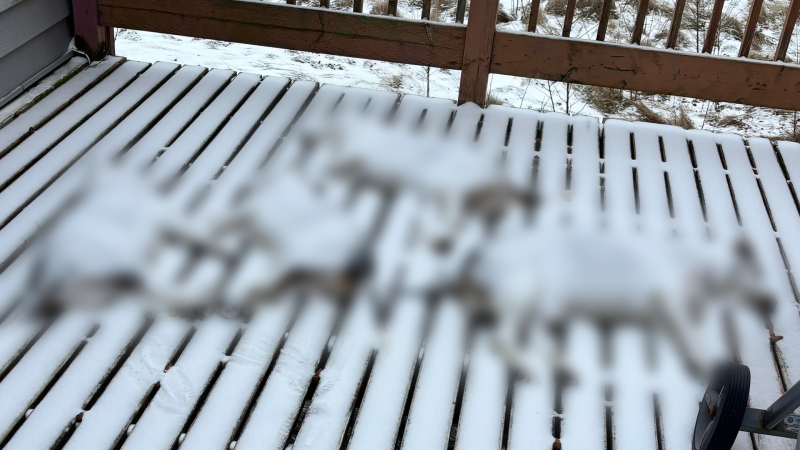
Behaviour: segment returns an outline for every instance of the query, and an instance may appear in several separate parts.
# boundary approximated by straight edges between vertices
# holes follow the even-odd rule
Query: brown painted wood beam
[[[652,48],[512,32],[498,31],[495,36],[491,67],[492,73],[639,91],[657,94],[682,96],[702,99],[800,111],[800,66],[789,64],[747,60]]]
[[[252,44],[304,51],[452,69],[461,69],[466,31],[465,25],[420,22],[389,17],[325,10],[253,1],[180,0],[100,0],[100,25]]]
[[[492,53],[495,34],[495,25],[500,0],[472,0],[470,7],[470,19],[467,26],[458,100],[458,104],[472,102],[481,106],[485,106]]]
[[[779,40],[774,58],[775,61],[781,61],[785,60],[787,52],[798,16],[798,11],[800,11],[800,0],[792,0],[789,6]]]
[[[632,44],[640,44],[644,26],[649,6],[649,0],[640,0],[638,8],[637,15],[631,41]]]
[[[598,26],[598,30],[596,40],[600,41],[604,41],[606,34],[608,22],[610,17],[610,13],[613,1],[614,0],[604,0],[600,18]]]
[[[363,0],[354,0],[353,7],[353,12],[358,13],[362,13],[363,11]]]
[[[113,28],[100,25],[99,16],[98,4],[97,0],[72,0],[73,12],[73,20],[75,36],[75,43],[78,49],[87,54],[92,61],[102,60],[105,56],[114,54],[114,39]]]
[[[428,20],[430,19],[431,7],[431,0],[423,0],[421,18],[423,20]]]
[[[725,0],[715,0],[704,43],[702,51],[704,53],[712,53],[713,48],[716,41],[718,30],[722,15],[724,3]]]
[[[666,48],[671,49],[677,48],[676,47],[680,32],[680,28],[683,14],[686,0],[676,0],[676,4],[673,12],[673,16],[668,37],[666,44]]]
[[[533,33],[536,31],[537,24],[539,15],[540,4],[540,0],[531,0],[531,6],[527,31]]]
[[[750,49],[755,33],[763,2],[763,0],[753,0],[751,5],[745,30],[738,55],[740,57],[748,57]]]
[[[388,15],[394,16],[396,17],[397,16],[397,12],[398,0],[388,0]]]
[[[568,0],[566,14],[565,13],[564,24],[562,34],[563,37],[570,37],[571,29],[574,17],[574,13],[576,6],[576,0]]]

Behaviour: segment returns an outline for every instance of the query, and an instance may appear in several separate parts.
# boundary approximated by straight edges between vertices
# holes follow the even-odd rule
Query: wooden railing
[[[471,0],[468,25],[399,19],[394,17],[360,14],[364,0],[354,2],[354,13],[326,10],[328,0],[321,0],[322,8],[311,8],[247,0],[74,0],[77,43],[95,59],[113,51],[113,27],[133,29],[392,62],[462,70],[459,103],[471,101],[484,106],[489,73],[493,73],[702,99],[800,111],[800,66],[783,62],[800,6],[800,0],[791,0],[773,62],[747,59],[762,1],[753,0],[738,58],[709,55],[720,22],[723,0],[716,0],[702,54],[674,51],[685,0],[677,0],[666,49],[638,46],[649,0],[641,0],[631,44],[603,43],[612,0],[604,0],[596,41],[568,38],[576,1],[570,0],[562,37],[534,34],[540,1],[533,0],[529,33],[495,30],[498,0]],[[463,21],[464,0],[459,0],[457,18]],[[429,15],[430,1],[424,1],[422,15]],[[396,12],[396,0],[389,0],[389,12]]]

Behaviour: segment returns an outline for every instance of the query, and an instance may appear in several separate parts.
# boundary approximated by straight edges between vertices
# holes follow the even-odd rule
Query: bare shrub
[[[388,15],[388,0],[377,0],[372,3],[371,8],[369,13],[375,15]]]
[[[404,81],[404,76],[401,74],[394,74],[380,77],[380,85],[385,89],[393,91],[398,92],[402,89]]]
[[[528,25],[529,21],[531,7],[531,3],[526,3],[522,6],[521,13],[520,11],[521,16],[520,19],[523,24]],[[541,11],[539,13],[541,16]]]

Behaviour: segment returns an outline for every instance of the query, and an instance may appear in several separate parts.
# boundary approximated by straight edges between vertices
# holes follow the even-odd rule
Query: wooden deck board
[[[179,179],[170,194],[176,200],[176,204],[187,205],[215,176],[226,162],[243,143],[253,129],[258,126],[258,122],[269,110],[280,94],[287,87],[288,79],[271,77],[262,81],[252,94],[209,145]]]
[[[175,141],[200,113],[224,88],[235,74],[231,71],[225,70],[211,70],[173,107],[169,111],[150,131],[129,150],[125,153],[122,159],[126,165],[136,167],[145,168],[152,164],[155,158],[167,149],[169,145]]]
[[[102,382],[109,371],[124,355],[125,348],[130,345],[145,322],[144,314],[134,304],[118,304],[98,320],[99,328],[96,335],[97,339],[91,340],[75,359],[26,420],[27,426],[13,436],[6,448],[26,449],[50,447],[58,442],[63,432],[81,411],[85,402]]]
[[[3,164],[0,168],[0,186],[5,187],[24,171],[40,157],[54,146],[69,136],[81,136],[81,134],[69,135],[88,118],[93,117],[97,120],[104,120],[102,115],[93,115],[98,111],[133,81],[135,77],[147,69],[149,64],[134,62],[126,62],[85,95],[80,98],[29,138],[25,140],[2,157]],[[106,128],[100,128],[96,133],[101,133]]]
[[[5,400],[0,417],[0,439],[7,441],[18,424],[26,419],[25,414],[28,409],[46,390],[50,381],[55,377],[58,371],[69,359],[79,346],[91,328],[92,321],[90,315],[80,312],[63,316],[51,326],[31,350],[25,354],[16,366],[4,378],[0,390]]]
[[[261,80],[259,76],[247,74],[242,74],[233,79],[223,92],[219,94],[185,130],[153,164],[149,171],[149,177],[157,184],[164,185],[175,179],[181,169],[188,165],[195,155],[202,151],[205,146],[209,141],[253,91]]]
[[[0,212],[0,224],[6,224],[12,216],[55,178],[62,170],[73,162],[95,142],[125,117],[144,100],[178,68],[175,64],[159,63],[150,68],[121,93],[104,106],[102,110],[66,137],[17,178],[1,192],[3,208]],[[7,156],[13,156],[16,151],[24,149],[21,147]],[[13,166],[13,162],[9,160],[9,166]]]
[[[293,424],[302,404],[305,393],[315,374],[316,369],[325,348],[335,317],[336,312],[325,299],[314,298],[306,306],[290,332],[273,371],[266,383],[245,426],[237,447],[245,449],[261,448],[266,449],[277,449],[284,448]]]
[[[40,128],[44,123],[66,107],[102,79],[124,62],[124,58],[113,57],[102,61],[90,68],[81,71],[75,76],[59,87],[50,95],[46,95],[43,100],[26,109],[16,118],[10,120],[8,126],[0,127],[0,154],[5,154],[15,145],[36,129]]]

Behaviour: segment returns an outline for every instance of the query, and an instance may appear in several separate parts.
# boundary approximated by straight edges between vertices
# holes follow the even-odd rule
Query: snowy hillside
[[[117,29],[116,53],[135,60],[148,61],[172,61],[189,64],[327,83],[395,91],[409,94],[456,99],[461,72],[457,71],[309,53],[137,31]],[[678,126],[800,141],[797,113],[745,106],[574,85],[498,75],[490,75],[490,102],[538,110],[674,124]],[[750,54],[752,58],[771,59],[788,5],[788,0],[765,0]],[[726,0],[714,53],[736,57],[750,6],[748,0]],[[685,51],[696,52],[701,49],[714,0],[687,0],[678,47]],[[651,0],[641,45],[664,48],[673,12],[673,3],[669,0]],[[612,42],[628,42],[631,36],[639,0],[616,0],[613,6],[605,40]],[[571,36],[587,39],[595,38],[603,0],[578,0]],[[542,0],[536,32],[553,35],[561,35],[567,0]],[[498,28],[525,31],[531,4],[522,0],[500,0],[506,22],[497,24]],[[433,0],[432,21],[454,22],[456,0]],[[399,0],[398,16],[408,18],[420,18],[422,0]],[[787,61],[800,61],[800,38],[796,29],[788,52]],[[365,0],[364,13],[379,13],[386,8],[385,0]],[[352,0],[332,0],[333,9],[352,10]],[[306,0],[299,0],[297,4],[316,5]]]

